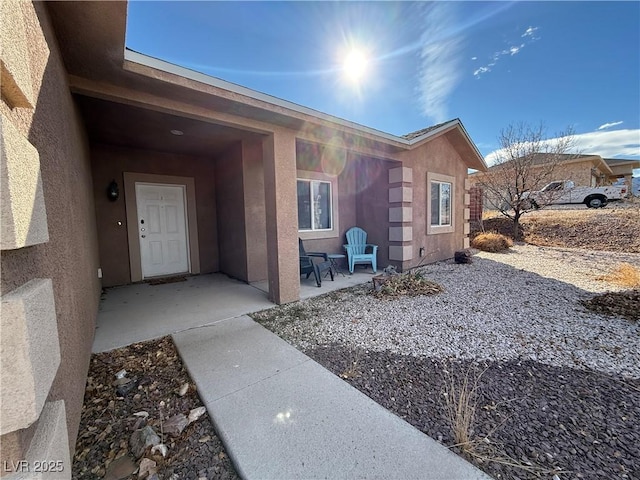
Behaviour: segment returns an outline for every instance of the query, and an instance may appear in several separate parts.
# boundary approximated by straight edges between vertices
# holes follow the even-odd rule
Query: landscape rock
[[[116,389],[116,395],[119,397],[125,397],[132,391],[137,388],[138,384],[138,380],[136,376],[127,382],[118,386]]]
[[[112,461],[107,468],[105,473],[104,480],[119,480],[124,479],[128,477],[134,473],[137,468],[136,464],[133,461],[128,455],[124,455]]]
[[[136,458],[140,458],[148,447],[152,447],[160,443],[160,439],[159,437],[151,426],[145,426],[144,428],[134,431],[130,438],[129,444],[132,452]]]
[[[164,432],[170,434],[175,435],[179,435],[187,426],[189,422],[187,418],[184,414],[177,414],[167,419],[163,425]]]
[[[125,347],[92,355],[73,462],[71,479],[104,479],[108,460],[128,454],[133,458],[129,444],[130,437],[134,431],[148,425],[156,432],[161,432],[163,420],[174,415],[188,412],[202,406],[200,398],[192,393],[196,390],[186,370],[170,337],[138,343]],[[197,478],[204,465],[208,479],[225,480],[235,480],[239,479],[228,456],[219,457],[224,448],[208,416],[204,415],[189,427],[189,433],[173,437],[164,445],[159,444],[146,451],[150,455],[140,455],[157,462],[155,474],[148,474],[146,480],[185,480]],[[114,372],[122,369],[131,372],[143,372],[137,393],[115,400],[112,385]],[[182,385],[189,385],[188,394],[182,396],[177,395]]]
[[[146,477],[157,473],[156,466],[157,466],[156,462],[150,459],[145,457],[140,462],[139,467],[138,478],[142,479]]]
[[[190,424],[198,420],[202,415],[206,413],[206,408],[203,406],[191,410],[188,416],[188,424]]]
[[[168,449],[166,445],[161,443],[152,447],[151,452],[152,454],[159,453],[164,457],[166,457],[168,453]]]
[[[466,249],[464,250],[456,251],[454,254],[454,259],[455,263],[460,264],[468,264],[473,262],[472,253],[470,250]]]
[[[183,396],[188,392],[189,388],[189,383],[184,383],[180,388],[178,392],[179,396]]]

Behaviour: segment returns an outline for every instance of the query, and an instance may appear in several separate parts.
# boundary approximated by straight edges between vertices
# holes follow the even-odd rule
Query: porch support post
[[[297,215],[296,170],[296,145],[294,132],[277,131],[263,140],[265,198],[269,288],[269,299],[275,303],[281,304],[299,300],[299,265]]]

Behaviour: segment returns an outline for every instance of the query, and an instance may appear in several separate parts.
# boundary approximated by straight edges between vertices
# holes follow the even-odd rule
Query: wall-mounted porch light
[[[112,180],[107,189],[107,196],[110,201],[116,201],[119,197],[119,190],[117,182],[114,180]]]

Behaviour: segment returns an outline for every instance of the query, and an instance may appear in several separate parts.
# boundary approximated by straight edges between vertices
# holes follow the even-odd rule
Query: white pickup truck
[[[618,201],[623,199],[627,194],[628,186],[580,187],[576,187],[573,181],[555,181],[546,185],[542,190],[530,192],[526,196],[531,202],[534,207],[542,206],[552,204],[584,204],[590,208],[600,208],[605,206],[611,201]]]

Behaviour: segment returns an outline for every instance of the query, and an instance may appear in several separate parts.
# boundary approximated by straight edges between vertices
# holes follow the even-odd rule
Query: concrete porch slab
[[[267,298],[266,294],[241,281],[232,279],[222,274],[209,274],[189,277],[183,282],[171,283],[153,286],[145,283],[108,288],[100,303],[93,347],[93,353],[106,351],[141,341],[153,339],[179,331],[210,324],[222,320],[275,306]]]
[[[417,479],[489,479],[487,475],[393,414],[295,349],[278,337],[246,316],[221,323],[173,335],[174,341],[223,442],[239,474],[245,479],[350,478]],[[237,378],[230,372],[238,372]]]
[[[93,349],[94,353],[101,352],[185,330],[211,324],[248,313],[270,308],[275,305],[268,300],[268,282],[259,282],[250,285],[222,274],[206,274],[188,277],[184,282],[151,285],[144,283],[108,288],[100,303]],[[319,289],[312,278],[308,279],[301,277],[300,297],[304,299],[370,281],[373,274],[368,271],[357,271],[352,275],[337,275],[334,282],[326,278]]]
[[[322,278],[321,288],[317,286],[312,274],[308,279],[304,276],[300,276],[300,299],[303,300],[327,293],[332,291],[370,282],[374,275],[370,267],[365,270],[359,268],[352,274],[347,273],[343,275],[339,274],[335,275],[333,282],[329,276]],[[266,293],[268,292],[268,281],[256,282],[251,283],[252,286]],[[382,273],[379,269],[378,274]]]

